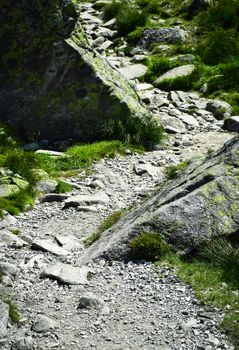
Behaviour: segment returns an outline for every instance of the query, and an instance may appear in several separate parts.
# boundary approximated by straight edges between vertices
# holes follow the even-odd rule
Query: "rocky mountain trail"
[[[14,229],[17,235],[8,231],[14,238],[26,242],[21,246],[15,246],[3,240],[0,245],[1,263],[10,265],[8,269],[3,266],[4,274],[0,289],[0,293],[7,293],[18,307],[22,315],[18,326],[10,324],[8,319],[6,336],[1,340],[0,349],[49,349],[53,348],[66,349],[105,349],[140,348],[152,350],[160,348],[171,349],[233,349],[216,327],[224,315],[218,310],[205,310],[195,298],[192,289],[177,279],[173,269],[165,267],[156,267],[151,264],[143,264],[111,262],[88,263],[87,270],[81,272],[81,259],[86,249],[84,241],[97,230],[104,219],[110,214],[140,203],[164,181],[164,166],[170,164],[176,164],[189,156],[188,146],[178,146],[181,152],[173,151],[170,147],[141,154],[130,154],[112,159],[105,158],[93,165],[93,173],[85,178],[75,176],[68,181],[78,185],[68,195],[68,199],[77,197],[84,198],[84,202],[80,201],[79,205],[66,208],[64,202],[39,202],[33,210],[21,214],[14,219],[8,216],[9,224],[1,225],[7,230]],[[191,151],[196,153],[209,144],[217,148],[223,143],[225,137],[224,133],[212,132],[207,135],[207,143],[194,144]],[[160,170],[161,176],[145,171],[138,175],[135,170],[135,166],[147,166]],[[102,198],[102,193],[105,201],[99,201],[94,198]],[[202,316],[209,312],[210,317]],[[232,134],[226,134],[229,139]]]
[[[175,269],[165,266],[156,267],[154,264],[103,260],[100,254],[95,262],[89,256],[94,246],[86,248],[86,240],[98,231],[105,218],[116,212],[126,212],[141,204],[162,187],[166,180],[165,169],[169,166],[206,155],[219,148],[235,134],[225,131],[223,117],[231,115],[231,106],[221,101],[209,100],[194,92],[173,91],[165,92],[139,80],[147,71],[142,62],[147,55],[147,44],[137,48],[128,56],[122,51],[126,46],[124,39],[115,41],[117,34],[114,19],[103,21],[101,12],[95,9],[91,3],[82,3],[80,15],[82,25],[91,45],[117,73],[115,77],[124,76],[134,91],[133,98],[137,97],[143,110],[150,110],[156,119],[162,123],[169,137],[162,144],[154,146],[153,150],[139,154],[128,152],[123,156],[103,159],[94,163],[89,174],[82,178],[82,173],[66,180],[73,186],[71,192],[64,194],[50,193],[56,184],[38,184],[44,186],[44,194],[32,210],[23,213],[14,218],[5,213],[0,220],[0,294],[8,295],[17,306],[21,315],[17,325],[10,320],[10,313],[7,301],[0,302],[0,350],[93,349],[196,350],[234,350],[218,327],[223,318],[223,311],[200,305],[191,287],[178,280]],[[177,30],[171,33],[163,31],[163,35],[185,35]],[[144,41],[150,37],[156,33],[145,33]],[[108,242],[103,241],[99,247],[104,250]],[[233,127],[227,129],[234,132]]]

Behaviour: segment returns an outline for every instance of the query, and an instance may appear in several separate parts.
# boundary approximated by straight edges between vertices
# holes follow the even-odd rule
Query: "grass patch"
[[[59,182],[56,188],[55,192],[58,193],[64,193],[72,191],[72,185],[69,184],[63,181],[59,181]]]
[[[100,238],[102,234],[103,233],[98,231],[94,233],[88,237],[84,240],[84,244],[88,247],[92,245],[95,242],[100,239]]]
[[[170,252],[170,248],[159,234],[155,233],[147,232],[142,232],[130,242],[130,256],[135,260],[139,260],[154,261],[159,260],[166,256]]]
[[[119,210],[121,211],[117,211],[109,215],[100,225],[97,231],[95,232],[87,238],[86,238],[84,242],[86,246],[90,246],[100,238],[103,232],[110,228],[115,224],[116,224],[125,212],[125,210]]]
[[[154,262],[158,266],[164,265],[171,266],[177,269],[177,277],[193,287],[196,297],[201,300],[202,305],[208,305],[222,309],[225,314],[224,319],[220,327],[226,334],[231,342],[234,344],[236,349],[239,349],[239,244],[236,238],[229,240],[225,238],[218,238],[206,243],[202,246],[191,256],[182,258],[179,254],[173,252],[171,246],[166,243],[161,235],[153,232],[141,232],[138,236],[133,239],[130,244],[131,252],[130,254],[133,259],[150,261]]]
[[[0,300],[1,300],[5,303],[9,305],[9,316],[12,322],[17,324],[20,321],[21,317],[20,313],[15,303],[11,300],[9,296],[4,295],[0,295]]]
[[[147,12],[142,10],[134,4],[130,4],[125,0],[119,1],[114,1],[106,5],[103,9],[103,16],[105,20],[110,20],[108,19],[116,18],[116,27],[118,31],[119,35],[124,36],[133,31],[138,26],[144,26],[147,20]]]
[[[16,215],[25,210],[27,206],[33,206],[34,202],[35,194],[33,188],[31,188],[27,190],[22,190],[18,193],[15,195],[5,198],[0,198],[0,209],[8,211],[11,215]]]
[[[152,55],[146,60],[146,64],[148,68],[148,70],[144,78],[145,78],[146,81],[152,82],[156,79],[162,74],[169,70],[178,66],[179,65],[177,61],[172,61],[168,58],[163,56],[162,58],[160,55]]]
[[[182,162],[177,165],[168,166],[165,170],[166,178],[169,180],[171,180],[177,177],[178,174],[187,167],[190,163],[189,159],[188,161],[186,161]]]
[[[158,144],[164,139],[165,135],[162,126],[154,119],[149,119],[149,115],[145,115],[145,116],[141,118],[137,117],[131,118],[127,118],[120,120],[110,120],[105,123],[102,127],[102,134],[109,137],[109,134],[112,139],[117,139],[124,140],[125,144],[143,145],[144,147],[148,147],[149,145]]]
[[[196,297],[200,300],[202,304],[220,308],[224,311],[225,315],[224,319],[220,326],[221,330],[225,332],[231,342],[235,345],[236,349],[239,349],[239,291],[239,251],[238,244],[235,246],[225,239],[217,239],[208,243],[201,247],[194,258],[187,261],[180,259],[180,257],[170,251],[164,258],[163,263],[177,268],[177,275],[179,279],[192,286],[195,292]],[[158,261],[156,265],[161,265],[163,261]]]

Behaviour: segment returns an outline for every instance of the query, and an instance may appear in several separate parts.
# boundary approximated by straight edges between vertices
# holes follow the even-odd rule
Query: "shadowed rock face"
[[[49,141],[64,140],[68,138],[85,141],[104,137],[109,131],[105,126],[108,120],[113,120],[148,117],[149,113],[140,103],[137,95],[122,75],[111,67],[109,63],[99,55],[95,53],[89,44],[81,28],[76,11],[70,2],[57,0],[51,2],[23,0],[17,2],[4,0],[0,15],[2,24],[0,31],[1,65],[0,78],[1,82],[0,93],[0,120],[6,121],[13,125],[24,138],[30,140],[48,139]]]
[[[116,259],[117,260],[127,259],[129,251],[129,243],[131,239],[141,232],[154,232],[163,235],[166,241],[172,244],[175,250],[187,253],[191,252],[204,242],[213,238],[220,236],[227,236],[236,232],[239,228],[239,188],[238,184],[239,150],[239,139],[235,138],[227,143],[220,151],[209,156],[204,160],[194,162],[174,180],[160,190],[151,198],[138,208],[130,212],[126,215],[111,229],[105,232],[101,238],[89,248],[82,260],[84,262],[103,257],[110,260]]]

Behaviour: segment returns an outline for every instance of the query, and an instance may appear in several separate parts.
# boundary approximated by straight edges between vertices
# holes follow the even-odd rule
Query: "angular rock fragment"
[[[0,231],[0,245],[10,247],[17,248],[21,248],[28,245],[28,243],[16,235],[9,231],[5,229],[1,230]]]
[[[54,243],[49,240],[37,240],[32,243],[32,249],[38,250],[42,250],[42,251],[51,253],[58,256],[65,256],[70,254],[70,252],[65,249]]]
[[[63,284],[72,285],[85,284],[88,282],[87,278],[87,274],[90,270],[86,267],[74,267],[68,264],[58,263],[56,265],[50,266],[43,272],[41,276],[44,277],[48,277],[54,280],[56,280]]]
[[[78,195],[72,196],[65,200],[65,204],[64,208],[75,207],[81,206],[84,205],[105,204],[109,202],[109,198],[104,192],[100,191],[96,193],[91,195]]]

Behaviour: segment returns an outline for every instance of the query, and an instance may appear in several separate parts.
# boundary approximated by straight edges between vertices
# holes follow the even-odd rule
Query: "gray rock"
[[[0,272],[1,272],[5,275],[9,275],[16,276],[18,274],[19,270],[19,268],[15,265],[11,263],[3,262],[0,261]]]
[[[87,279],[87,274],[90,270],[86,267],[74,267],[68,264],[58,263],[54,265],[49,267],[43,272],[41,276],[44,277],[48,277],[54,280],[56,280],[63,284],[72,285],[85,284],[88,282]]]
[[[0,197],[4,197],[3,198],[11,196],[16,194],[20,192],[20,190],[18,186],[14,184],[1,184],[0,187]]]
[[[16,235],[9,231],[5,229],[1,229],[3,230],[0,230],[0,246],[4,246],[16,248],[21,248],[28,245],[28,243]]]
[[[167,132],[172,133],[186,133],[187,130],[183,122],[179,119],[175,117],[173,117],[165,113],[160,113],[159,117],[161,123]]]
[[[55,238],[59,245],[61,246],[68,251],[76,251],[82,248],[82,244],[80,240],[76,237],[71,235],[65,236],[57,235]]]
[[[58,182],[56,180],[52,179],[45,179],[47,180],[43,180],[37,181],[36,186],[37,191],[44,194],[50,193],[55,191],[58,184]]]
[[[170,58],[170,61],[177,61],[182,64],[193,64],[195,59],[195,56],[191,54],[181,54],[183,55],[178,55]]]
[[[103,302],[93,294],[92,293],[88,293],[86,294],[81,296],[79,300],[78,309],[95,308],[97,309],[102,307],[103,306]]]
[[[17,219],[15,217],[11,215],[7,212],[6,211],[2,211],[2,217],[0,217],[0,229],[5,228],[15,227],[17,223]]]
[[[206,106],[206,110],[213,113],[216,119],[220,120],[225,119],[231,116],[232,110],[232,106],[228,103],[223,101],[217,100],[211,100],[213,101],[209,101]]]
[[[0,339],[5,337],[7,334],[7,326],[9,318],[9,308],[8,304],[5,303],[0,300]]]
[[[177,117],[187,125],[194,127],[199,127],[199,123],[198,122],[194,117],[190,115],[185,113],[182,113]]]
[[[109,202],[109,198],[106,193],[100,191],[96,193],[91,195],[78,195],[72,196],[65,200],[65,204],[64,208],[75,207],[76,207],[84,205],[105,204]]]
[[[43,240],[37,240],[32,243],[32,249],[39,250],[53,254],[59,256],[65,256],[70,254],[70,252],[65,249],[54,243],[49,240],[45,240],[41,239]]]
[[[31,336],[27,336],[25,337],[21,337],[14,339],[13,344],[12,342],[11,350],[33,350],[34,348],[34,342],[32,337]]]
[[[163,177],[162,170],[159,168],[150,164],[135,164],[134,169],[136,174],[138,175],[142,175],[147,173],[148,174],[153,177],[158,176],[156,177],[160,176]]]
[[[170,70],[162,75],[154,81],[154,84],[158,84],[165,80],[170,79],[174,79],[180,77],[188,76],[194,71],[195,67],[194,65],[182,65],[184,66],[177,67]]]
[[[149,48],[151,43],[158,43],[162,42],[171,43],[177,43],[185,41],[187,37],[187,32],[182,29],[178,28],[148,28],[143,31],[139,44],[140,46],[145,48]]]
[[[78,211],[85,212],[91,212],[93,213],[98,211],[97,207],[93,206],[78,206],[76,210]]]
[[[188,166],[176,179],[165,186],[155,195],[138,208],[122,217],[114,226],[110,231],[106,231],[97,242],[90,247],[82,259],[82,263],[96,258],[103,257],[109,259],[123,259],[128,256],[129,250],[129,241],[138,233],[145,230],[156,232],[165,236],[166,241],[171,243],[175,250],[188,253],[196,248],[205,241],[221,236],[227,236],[235,232],[239,229],[239,211],[235,208],[239,208],[238,185],[237,175],[238,173],[238,163],[239,141],[237,137],[232,140],[227,142],[222,149],[203,160],[196,161]]]
[[[61,202],[65,200],[70,196],[66,194],[49,193],[47,194],[46,194],[42,197],[39,199],[41,203],[48,202]]]
[[[127,66],[119,69],[119,71],[125,78],[129,80],[137,78],[144,76],[147,71],[147,67],[142,64],[132,64],[134,65]]]
[[[224,124],[224,128],[229,131],[234,132],[239,132],[239,116],[233,116],[225,120]]]
[[[152,90],[154,88],[152,84],[144,83],[140,83],[142,84],[136,84],[135,89],[137,90],[135,91],[139,91]]]
[[[56,325],[55,321],[48,317],[42,314],[38,314],[36,317],[36,319],[32,327],[32,330],[38,333],[44,333],[54,329]]]
[[[164,106],[168,106],[169,105],[169,101],[166,98],[162,97],[158,94],[153,96],[151,101],[152,103],[153,104],[159,108]]]

